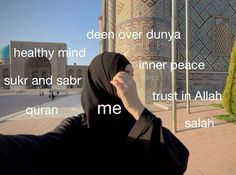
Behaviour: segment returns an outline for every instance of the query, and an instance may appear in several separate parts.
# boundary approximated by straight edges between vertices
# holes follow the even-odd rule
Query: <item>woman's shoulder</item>
[[[87,125],[87,121],[86,118],[87,118],[85,113],[81,113],[76,116],[72,116],[67,118],[62,121],[63,122],[68,123],[66,122],[73,123],[79,123],[83,125]]]
[[[66,131],[71,130],[77,129],[76,130],[80,128],[87,128],[87,124],[86,115],[85,113],[81,113],[81,114],[76,115],[78,116],[73,116],[66,118],[63,120],[62,121],[54,130],[54,132],[62,132],[68,130]]]

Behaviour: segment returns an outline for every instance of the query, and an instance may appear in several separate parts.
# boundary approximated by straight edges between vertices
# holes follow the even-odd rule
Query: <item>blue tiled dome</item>
[[[5,46],[1,48],[0,49],[0,58],[9,58],[9,45],[8,45],[6,46]]]

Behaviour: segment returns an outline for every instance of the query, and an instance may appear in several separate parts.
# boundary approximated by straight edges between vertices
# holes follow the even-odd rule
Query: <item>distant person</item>
[[[55,130],[39,136],[31,135],[16,135],[8,136],[4,135],[0,136],[0,169],[1,175],[10,174],[38,175],[53,174],[94,174],[113,175],[120,174],[137,175],[135,174],[152,175],[180,175],[184,173],[187,167],[189,153],[186,147],[167,129],[162,126],[162,122],[142,104],[138,96],[135,82],[133,78],[133,69],[130,63],[122,54],[106,52],[95,57],[89,66],[84,87],[81,96],[81,101],[84,112],[75,117],[71,117],[64,120]],[[115,110],[109,110],[98,113],[98,105],[121,106]]]
[[[42,96],[44,96],[44,92],[42,91],[40,91],[39,95]]]
[[[51,94],[51,99],[54,100],[55,98],[55,96],[53,92]]]

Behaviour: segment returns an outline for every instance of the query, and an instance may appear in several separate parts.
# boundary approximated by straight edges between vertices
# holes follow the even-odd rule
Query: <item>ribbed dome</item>
[[[5,46],[1,48],[0,49],[0,58],[5,58],[3,59],[9,58],[9,45],[8,45],[6,46]]]

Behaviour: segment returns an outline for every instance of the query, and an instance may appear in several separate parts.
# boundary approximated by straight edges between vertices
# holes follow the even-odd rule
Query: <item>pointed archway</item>
[[[25,77],[28,77],[28,79],[27,83],[26,88],[30,89],[43,88],[49,88],[51,87],[47,85],[42,83],[39,85],[32,85],[32,79],[35,78],[47,78],[51,76],[51,64],[49,60],[45,57],[29,57],[25,62]]]

